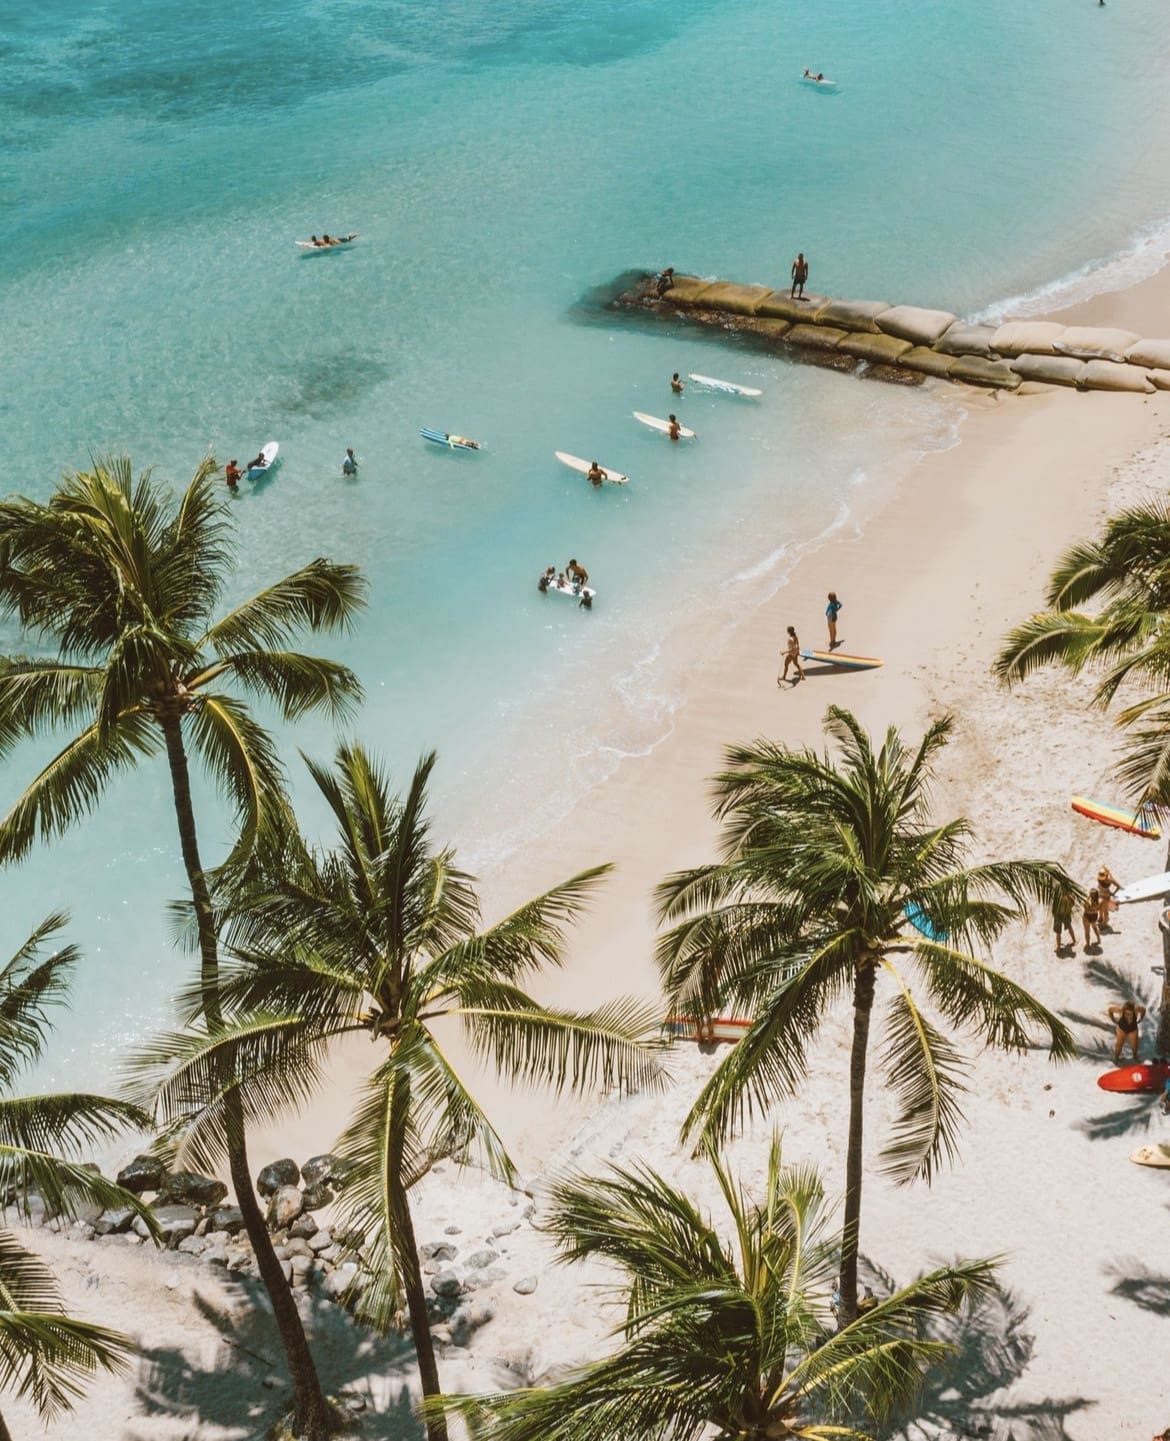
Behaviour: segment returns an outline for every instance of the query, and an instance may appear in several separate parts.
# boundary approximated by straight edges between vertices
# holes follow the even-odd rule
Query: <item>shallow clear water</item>
[[[17,7],[0,2],[0,446],[5,488],[40,496],[92,451],[121,448],[179,482],[209,445],[221,460],[279,438],[285,461],[274,479],[237,497],[241,593],[320,551],[367,567],[373,601],[357,635],[337,648],[361,671],[369,696],[357,729],[404,773],[422,748],[439,747],[438,808],[477,864],[489,866],[520,838],[535,788],[567,800],[662,734],[684,694],[687,615],[740,606],[774,590],[799,549],[845,525],[858,493],[892,481],[916,450],[948,442],[951,413],[932,392],[891,389],[789,364],[685,331],[643,329],[591,315],[583,303],[627,268],[660,265],[780,284],[798,247],[810,254],[813,288],[973,311],[1113,255],[1167,216],[1165,34],[1162,0],[1098,7],[1089,0],[990,0],[977,6],[830,0],[809,8],[671,0],[522,4],[277,0],[185,7],[155,0]],[[87,958],[60,1042],[76,1073],[104,1072],[121,1043],[157,1017],[183,963],[173,952],[162,903],[181,889],[162,767],[123,785],[85,829],[1,880],[7,944],[53,905],[68,905]],[[676,408],[700,433],[694,447],[674,447],[633,422],[633,408],[666,413],[673,369],[706,371],[763,387],[755,404],[689,391]],[[583,558],[601,595],[591,615],[534,590],[538,571]],[[551,459],[559,447],[628,471],[631,485],[596,494]],[[420,423],[481,437],[482,455],[449,454],[419,440]],[[322,230],[362,232],[347,252],[303,256],[291,242]],[[30,750],[5,766],[0,803],[14,795],[36,759]],[[227,840],[227,820],[209,801],[202,826],[212,856]],[[798,83],[806,63],[840,82],[834,95]],[[305,725],[295,741],[319,752],[330,743],[325,726]],[[347,443],[363,461],[356,482],[339,477]]]

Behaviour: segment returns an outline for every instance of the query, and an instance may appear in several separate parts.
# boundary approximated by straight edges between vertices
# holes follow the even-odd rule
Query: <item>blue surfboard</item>
[[[945,942],[948,938],[947,934],[941,931],[931,923],[920,906],[911,903],[904,908],[904,915],[911,925],[923,936],[927,939],[936,942]]]
[[[455,436],[426,427],[420,427],[420,434],[422,438],[450,449],[454,449],[475,451],[481,449],[480,444],[465,437]]]

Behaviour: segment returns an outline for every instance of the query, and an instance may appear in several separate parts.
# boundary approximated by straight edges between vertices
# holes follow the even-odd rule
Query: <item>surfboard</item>
[[[813,86],[818,89],[829,91],[836,91],[838,87],[836,82],[826,78],[817,81],[816,76],[806,75],[802,75],[800,78],[803,83]]]
[[[580,473],[587,475],[591,467],[591,463],[569,453],[560,451],[554,451],[555,458],[564,465]],[[605,473],[605,483],[618,484],[627,484],[629,477],[607,467],[601,466]]]
[[[332,243],[315,245],[312,241],[303,241],[299,240],[294,243],[299,247],[314,254],[327,253],[347,245],[358,237],[358,233],[354,232],[345,236],[331,237]]]
[[[1145,878],[1125,886],[1116,892],[1113,898],[1117,903],[1126,903],[1158,898],[1170,891],[1170,872],[1165,872],[1158,875]]]
[[[1073,796],[1071,800],[1072,809],[1078,813],[1101,823],[1144,838],[1159,839],[1161,835],[1160,828],[1152,818],[1130,808],[1122,807],[1080,796]]]
[[[850,655],[837,651],[801,649],[802,659],[850,670],[864,670],[881,667],[885,662],[879,658]]]
[[[453,450],[462,450],[477,451],[483,448],[480,443],[463,436],[441,432],[428,427],[420,427],[420,436],[427,440]]]
[[[702,386],[738,396],[753,398],[762,396],[762,390],[737,384],[697,373],[689,373],[689,379]]]
[[[670,422],[635,410],[632,415],[643,424],[664,434],[669,434]],[[680,437],[686,439],[695,438],[695,431],[680,425],[679,432]]]
[[[926,916],[922,908],[914,903],[905,907],[903,912],[908,922],[926,939],[937,942],[945,942],[948,938],[947,933],[941,931],[932,924]]]
[[[597,594],[596,590],[590,586],[578,587],[569,583],[559,584],[554,580],[544,588],[544,594],[550,594],[563,595],[578,601],[584,596],[591,605]]]
[[[256,479],[266,474],[273,469],[277,462],[279,451],[279,444],[274,441],[269,441],[261,448],[260,455],[264,457],[264,464],[260,466],[249,466],[245,474],[250,479]]]
[[[664,1021],[663,1030],[674,1039],[709,1042],[714,1041],[733,1043],[738,1041],[752,1024],[750,1020],[722,1017],[717,1017],[706,1023],[701,1023],[694,1018],[682,1016],[673,1016]]]
[[[1141,1146],[1129,1155],[1130,1162],[1140,1165],[1161,1168],[1170,1168],[1170,1146],[1163,1144]]]
[[[1161,1090],[1170,1074],[1170,1065],[1159,1061],[1133,1064],[1106,1072],[1097,1079],[1098,1087],[1106,1091],[1124,1093],[1148,1092]]]

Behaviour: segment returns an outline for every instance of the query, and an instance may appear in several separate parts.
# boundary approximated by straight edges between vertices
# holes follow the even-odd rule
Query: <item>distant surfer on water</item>
[[[669,437],[672,441],[676,441],[680,438],[681,432],[681,428],[679,422],[674,414],[670,414],[668,418],[669,420],[669,426],[668,433]]]
[[[594,487],[600,487],[604,481],[609,478],[607,472],[594,460],[591,464],[587,474],[587,478]]]
[[[671,383],[671,388],[674,393],[681,395],[684,390],[684,383],[680,378],[679,372],[675,372],[672,376]]]
[[[358,466],[352,447],[346,449],[345,456],[342,463],[342,471],[344,476],[353,476],[357,474]]]

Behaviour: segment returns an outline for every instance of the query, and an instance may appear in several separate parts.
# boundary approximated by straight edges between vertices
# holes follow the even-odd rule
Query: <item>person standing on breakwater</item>
[[[674,285],[674,271],[673,267],[667,267],[656,276],[656,292],[658,298],[662,298]]]
[[[825,612],[827,623],[830,651],[838,646],[837,631],[837,618],[842,607],[842,603],[838,598],[835,591],[829,591],[827,597],[827,604]]]
[[[809,264],[801,251],[793,262],[791,271],[792,279],[791,298],[805,299],[804,292],[804,286],[809,276]]]
[[[793,686],[805,676],[801,662],[800,643],[794,626],[788,624],[786,646],[784,654],[782,672],[777,678],[777,685],[781,686],[787,678],[790,665],[794,665],[796,672],[792,682]]]
[[[671,389],[676,394],[682,394],[684,390],[684,383],[680,378],[679,372],[675,372],[672,376],[671,383]]]

